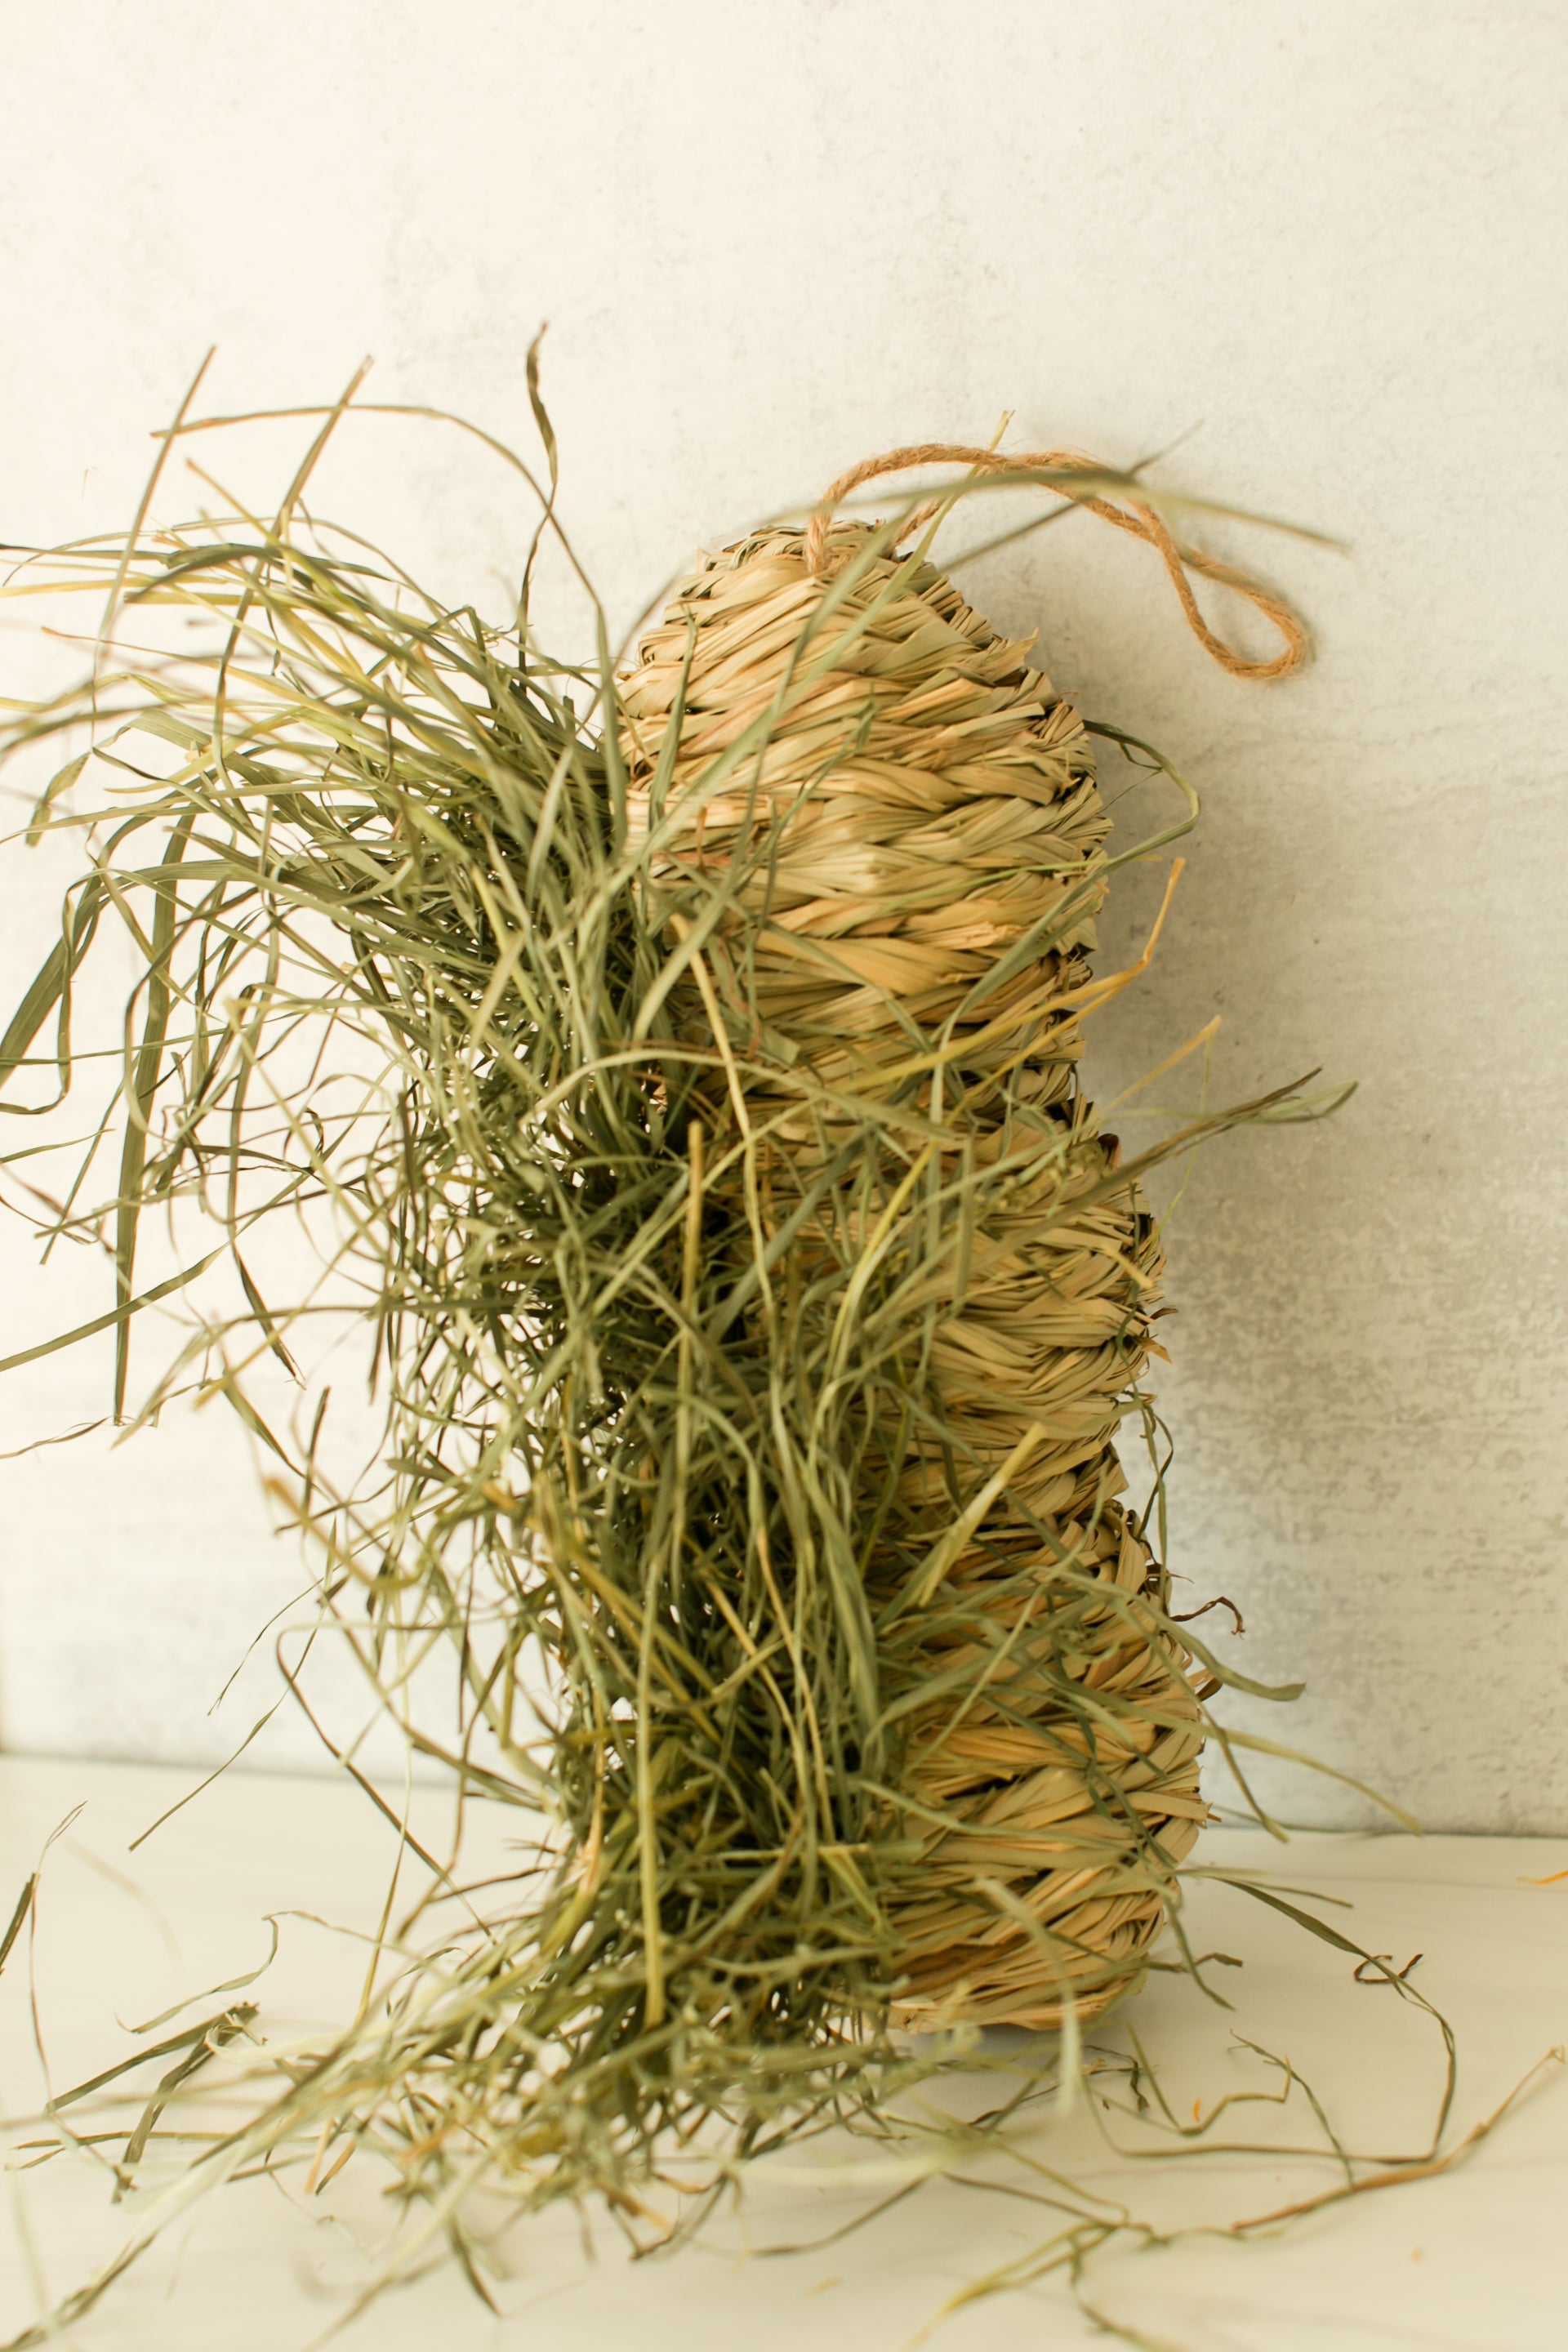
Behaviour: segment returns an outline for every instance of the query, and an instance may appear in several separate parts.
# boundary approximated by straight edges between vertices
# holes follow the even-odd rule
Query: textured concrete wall
[[[1155,971],[1099,1021],[1096,1084],[1111,1093],[1219,1011],[1213,1098],[1321,1066],[1362,1090],[1331,1125],[1228,1140],[1196,1163],[1173,1227],[1173,1565],[1244,1608],[1250,1670],[1306,1676],[1308,1698],[1267,1729],[1330,1756],[1447,1828],[1561,1829],[1568,1820],[1564,1202],[1563,235],[1568,20],[1560,7],[1006,1],[973,12],[918,0],[410,5],[15,5],[0,7],[6,81],[0,156],[0,538],[51,541],[130,514],[150,443],[208,342],[220,345],[205,397],[216,408],[320,400],[370,351],[380,396],[453,404],[504,436],[527,436],[522,356],[542,318],[574,535],[615,614],[626,619],[691,547],[799,495],[868,449],[930,436],[1072,438],[1126,460],[1188,434],[1160,478],[1344,534],[1348,554],[1223,530],[1214,543],[1261,562],[1312,614],[1321,652],[1309,677],[1272,691],[1234,684],[1205,664],[1142,551],[1082,520],[988,559],[972,584],[997,621],[1040,628],[1048,667],[1090,709],[1156,739],[1202,784],[1207,814]],[[248,1697],[204,1712],[255,1626],[298,1586],[298,1561],[268,1538],[243,1444],[209,1412],[110,1454],[102,1435],[1,1465],[0,1712],[10,1746],[154,1756],[214,1754],[258,1713]],[[333,463],[321,502],[367,523],[441,579],[498,602],[520,548],[524,509],[497,473],[449,437],[365,424]],[[103,1363],[54,1361],[0,1396],[5,1448],[100,1412]],[[13,1345],[100,1301],[100,1267],[39,1283],[13,1229],[3,1274]],[[47,939],[55,873],[7,855],[3,873],[7,984]],[[228,478],[275,489],[299,436],[273,429],[228,453]],[[1107,931],[1107,962],[1142,937],[1158,877],[1128,878]],[[1297,1818],[1342,1819],[1348,1800],[1266,1768],[1259,1778]],[[0,638],[9,678],[44,674],[13,616]]]

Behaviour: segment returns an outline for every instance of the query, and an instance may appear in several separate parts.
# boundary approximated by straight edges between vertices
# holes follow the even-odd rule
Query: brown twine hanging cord
[[[1293,675],[1304,665],[1310,646],[1306,626],[1291,607],[1248,573],[1178,542],[1154,510],[1138,500],[1124,507],[1073,486],[1071,473],[1107,471],[1100,460],[1072,449],[1006,454],[971,445],[929,443],[903,446],[859,462],[835,479],[812,516],[805,537],[806,562],[812,572],[821,574],[826,562],[832,511],[851,492],[872,479],[928,464],[961,463],[989,473],[1065,472],[1069,478],[1048,484],[1064,497],[1155,549],[1164,564],[1191,629],[1215,662],[1231,676],[1259,682]],[[1215,634],[1203,617],[1187,574],[1194,573],[1230,589],[1254,606],[1284,639],[1284,649],[1270,660],[1249,660]],[[939,512],[943,500],[933,499],[910,515],[903,536]]]

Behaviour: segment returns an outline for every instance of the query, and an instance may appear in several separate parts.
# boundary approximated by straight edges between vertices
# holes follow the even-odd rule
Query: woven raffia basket
[[[832,1127],[790,1112],[803,1068],[848,1103],[897,1096],[943,1126],[951,1167],[1009,1154],[1021,1117],[1057,1146],[984,1219],[935,1310],[922,1375],[942,1444],[922,1443],[918,1412],[897,1471],[898,1510],[881,1525],[865,1570],[872,1607],[913,1555],[938,1550],[925,1623],[901,1616],[879,1661],[887,1690],[908,1696],[890,1835],[919,1837],[919,1859],[893,1894],[900,2023],[1059,2024],[1068,2007],[1087,2019],[1136,1979],[1201,1824],[1202,1694],[1167,1615],[1165,1577],[1123,1505],[1115,1433],[1150,1353],[1163,1259],[1153,1220],[1079,1088],[1080,1014],[1101,992],[1089,972],[1108,832],[1086,726],[1016,641],[1001,638],[931,564],[870,551],[868,527],[826,521],[832,503],[871,473],[933,456],[998,464],[984,451],[899,451],[843,478],[809,530],[766,529],[714,557],[681,583],[624,688],[634,833],[657,790],[667,875],[714,874],[763,828],[772,849],[706,954],[709,987],[682,989],[679,1021],[690,1040],[751,1033],[741,1103],[715,1092],[712,1117],[763,1129],[761,1214],[773,1232],[794,1159],[821,1157]],[[1300,658],[1300,632],[1270,598],[1254,597],[1287,631],[1287,653],[1272,664],[1243,663],[1198,620],[1178,551],[1152,514],[1084,499],[1158,545],[1210,650],[1240,675],[1281,675]],[[703,788],[710,763],[770,707],[775,718],[761,759],[717,796]],[[1054,909],[1047,941],[968,1010],[978,985]],[[1021,467],[1092,464],[1055,451]],[[792,1249],[809,1277],[810,1231]],[[769,1086],[770,1054],[792,1084]]]

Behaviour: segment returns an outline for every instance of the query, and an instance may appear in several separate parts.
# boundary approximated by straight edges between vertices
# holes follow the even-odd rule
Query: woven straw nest
[[[657,817],[670,877],[746,861],[746,884],[706,953],[710,986],[682,990],[679,1018],[694,1040],[722,1027],[745,1044],[740,1104],[716,1094],[712,1116],[766,1128],[759,1198],[773,1232],[787,1208],[791,1159],[810,1160],[869,1106],[902,1103],[940,1122],[948,1168],[1017,1166],[1016,1181],[984,1187],[964,1263],[945,1260],[931,1306],[917,1412],[901,1433],[896,1510],[883,1518],[865,1564],[873,1608],[917,1556],[937,1554],[918,1609],[894,1612],[878,1653],[883,1685],[903,1729],[887,1833],[915,1843],[916,1864],[888,1880],[899,2022],[916,2027],[963,2020],[1041,2028],[1091,2015],[1139,1977],[1206,1809],[1197,1788],[1203,1717],[1190,1655],[1170,1628],[1163,1573],[1123,1504],[1115,1434],[1149,1355],[1163,1259],[1152,1217],[1079,1088],[1079,1015],[1097,997],[1088,961],[1104,886],[1105,816],[1085,725],[1016,642],[999,636],[931,564],[899,559],[856,523],[822,537],[778,528],[747,537],[682,582],[624,688],[633,827]],[[742,782],[705,791],[710,764],[769,708],[776,720]],[[816,1117],[797,1110],[805,1074],[819,1083]],[[808,1278],[815,1240],[808,1229],[792,1249]]]
[[[307,2157],[322,2188],[357,2147],[391,2160],[398,2198],[426,2206],[382,2274],[414,2275],[439,2229],[475,2273],[463,2201],[482,2181],[528,2207],[600,2191],[642,2244],[687,2231],[657,2211],[698,2166],[697,2217],[752,2154],[858,2114],[885,2147],[909,2143],[903,2096],[968,2054],[942,2040],[895,2049],[884,2029],[973,2021],[1048,2027],[1090,2017],[1143,1972],[1205,1810],[1197,1784],[1209,1653],[1170,1615],[1165,1575],[1124,1503],[1115,1439],[1151,1354],[1163,1260],[1138,1174],[1298,1092],[1200,1116],[1124,1165],[1079,1085],[1081,1019],[1133,973],[1095,979],[1088,963],[1110,864],[1087,730],[1016,643],[999,638],[896,529],[830,524],[835,500],[876,474],[927,459],[1026,474],[1154,547],[1202,643],[1235,676],[1284,677],[1302,656],[1300,624],[1264,589],[1175,541],[1126,477],[1081,460],[923,446],[854,468],[801,530],[760,530],[686,579],[628,677],[553,659],[522,623],[492,629],[293,514],[325,425],[271,527],[221,516],[62,551],[58,581],[121,607],[184,606],[176,655],[128,652],[0,726],[0,761],[89,728],[112,772],[57,767],[32,827],[92,836],[55,946],[0,1041],[0,1073],[105,1078],[108,1099],[51,1232],[113,1241],[118,1311],[0,1360],[1,1372],[117,1326],[115,1413],[126,1399],[132,1318],[232,1258],[230,1307],[203,1305],[138,1418],[201,1381],[273,1448],[326,1565],[321,1609],[415,1748],[547,1830],[526,1864],[478,1909],[410,1836],[433,1875],[395,1934],[396,1978],[309,2066],[257,2055],[259,2110],[191,2168],[166,2216],[204,2183]],[[254,1227],[330,1202],[344,1213],[328,1271],[363,1308],[386,1421],[374,1460],[339,1484],[318,1434],[278,1437],[244,1384],[332,1287],[265,1297],[239,1254]],[[70,994],[96,939],[131,944],[130,1057],[71,1045]],[[1236,587],[1280,629],[1284,653],[1250,663],[1208,630],[1187,573]],[[212,1224],[181,1273],[143,1288],[138,1220],[150,1208]],[[451,1644],[458,1720],[422,1727],[408,1676]],[[128,2182],[177,2116],[166,2079],[115,2166]],[[83,2315],[160,2224],[157,2220],[20,2345]],[[137,727],[183,749],[176,772],[147,774],[110,749]],[[246,2002],[196,2027],[197,2056],[247,2031]],[[122,1142],[110,1200],[82,1190],[106,1132]],[[120,2097],[145,2051],[66,2097]],[[516,1706],[542,1667],[547,1705]]]

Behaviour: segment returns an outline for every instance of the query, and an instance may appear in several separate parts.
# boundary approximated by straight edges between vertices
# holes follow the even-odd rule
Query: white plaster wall
[[[206,0],[7,0],[0,10],[0,538],[52,541],[129,515],[151,444],[208,342],[212,407],[317,401],[373,352],[379,396],[442,403],[525,440],[524,350],[542,318],[571,523],[614,613],[625,619],[685,553],[891,442],[985,436],[1011,407],[1018,443],[1068,437],[1126,460],[1191,432],[1162,478],[1345,534],[1350,554],[1224,531],[1310,612],[1321,658],[1301,682],[1251,689],[1203,662],[1142,551],[1083,521],[991,559],[973,584],[998,621],[1041,627],[1048,665],[1094,711],[1155,738],[1202,783],[1207,815],[1155,971],[1099,1024],[1099,1083],[1110,1092],[1220,1010],[1216,1097],[1321,1066],[1362,1091],[1327,1128],[1240,1137],[1201,1158],[1173,1229],[1173,1565],[1246,1610],[1250,1671],[1305,1675],[1309,1696],[1275,1731],[1380,1784],[1439,1828],[1560,1831],[1568,1821],[1568,1592],[1563,1549],[1568,961],[1563,956],[1564,216],[1568,15],[1560,5],[1159,0],[470,0],[461,10],[370,0],[244,9]],[[250,1695],[205,1711],[256,1626],[298,1586],[297,1559],[269,1538],[239,1437],[207,1413],[110,1454],[101,1437],[0,1464],[0,1732],[12,1748],[201,1758],[249,1727]],[[497,599],[520,549],[521,506],[450,437],[362,425],[321,501],[390,536],[414,564]],[[0,1392],[4,1448],[101,1411],[102,1358],[52,1361]],[[2,1237],[8,1345],[90,1308],[85,1273],[40,1286],[14,1233]],[[57,874],[5,858],[6,992],[47,937]],[[1107,961],[1141,937],[1154,877],[1133,877],[1107,930]],[[293,442],[255,436],[232,459],[244,479],[276,483]],[[1338,1797],[1260,1774],[1296,1818],[1346,1819]],[[0,661],[24,682],[41,664],[6,622]],[[292,1729],[262,1750],[280,1764],[307,1752]]]

